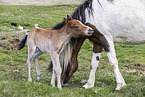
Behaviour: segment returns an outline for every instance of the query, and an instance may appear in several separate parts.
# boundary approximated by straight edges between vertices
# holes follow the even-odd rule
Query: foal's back
[[[58,36],[56,32],[58,31],[54,30],[48,30],[39,28],[35,28],[31,30],[28,34],[28,45],[32,46],[37,47],[43,52],[49,52],[49,51],[52,47],[49,45],[53,44]]]
[[[43,38],[47,38],[47,39],[52,37],[53,35],[51,34],[55,33],[55,30],[48,30],[40,28],[35,28],[31,30],[28,35],[29,35],[30,38],[32,36],[36,38],[34,39],[38,38],[42,39]]]

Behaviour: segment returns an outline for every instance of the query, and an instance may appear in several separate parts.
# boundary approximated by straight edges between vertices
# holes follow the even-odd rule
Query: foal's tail
[[[21,41],[18,46],[18,50],[21,50],[25,45],[27,39],[28,33],[26,33]]]

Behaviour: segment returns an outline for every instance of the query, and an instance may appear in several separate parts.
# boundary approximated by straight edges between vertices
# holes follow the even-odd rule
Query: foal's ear
[[[67,18],[64,18],[64,22],[67,24],[71,19],[72,21],[72,17],[68,15],[67,14]]]
[[[68,21],[72,20],[72,17],[68,15],[67,14],[67,19]]]
[[[64,17],[64,22],[67,24],[69,21],[65,18]]]

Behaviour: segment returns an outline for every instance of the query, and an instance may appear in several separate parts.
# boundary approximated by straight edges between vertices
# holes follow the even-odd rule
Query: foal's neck
[[[65,25],[57,31],[59,34],[60,39],[64,42],[68,42],[73,35],[72,30],[71,32],[71,28],[70,28],[66,25]]]
[[[57,31],[57,32],[59,36],[58,36],[61,42],[61,46],[58,52],[59,54],[67,44],[68,43],[70,39],[73,35],[70,28],[66,25],[63,26],[63,27],[58,30]]]

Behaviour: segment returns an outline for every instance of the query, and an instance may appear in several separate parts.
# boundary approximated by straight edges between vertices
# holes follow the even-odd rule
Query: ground
[[[31,30],[35,24],[39,24],[38,26],[45,29],[50,29],[64,18],[68,14],[70,15],[75,9],[78,5],[53,5],[49,6],[37,5],[1,5],[0,8],[0,67],[0,97],[25,97],[23,96],[30,97],[37,97],[35,96],[44,97],[96,97],[94,96],[101,97],[145,97],[145,45],[127,45],[115,43],[115,47],[118,60],[119,64],[119,69],[125,80],[128,85],[124,87],[119,91],[115,91],[116,86],[116,82],[113,70],[109,63],[108,59],[105,52],[103,51],[98,68],[96,72],[95,79],[95,87],[89,89],[85,89],[81,87],[87,82],[91,68],[90,64],[91,60],[92,52],[92,43],[88,40],[86,40],[79,53],[78,59],[79,61],[79,65],[78,69],[74,74],[71,79],[68,83],[68,85],[63,87],[62,90],[56,89],[58,88],[50,86],[51,77],[51,73],[47,73],[47,67],[51,60],[49,55],[45,54],[39,57],[39,61],[41,74],[41,78],[40,82],[35,82],[36,76],[36,72],[35,67],[36,66],[32,65],[32,74],[33,82],[27,82],[28,72],[26,61],[27,59],[27,44],[21,51],[17,50],[17,43],[21,40],[24,35],[26,30]],[[22,26],[25,31],[18,30],[18,25]],[[17,26],[12,25],[11,23],[17,23]]]

